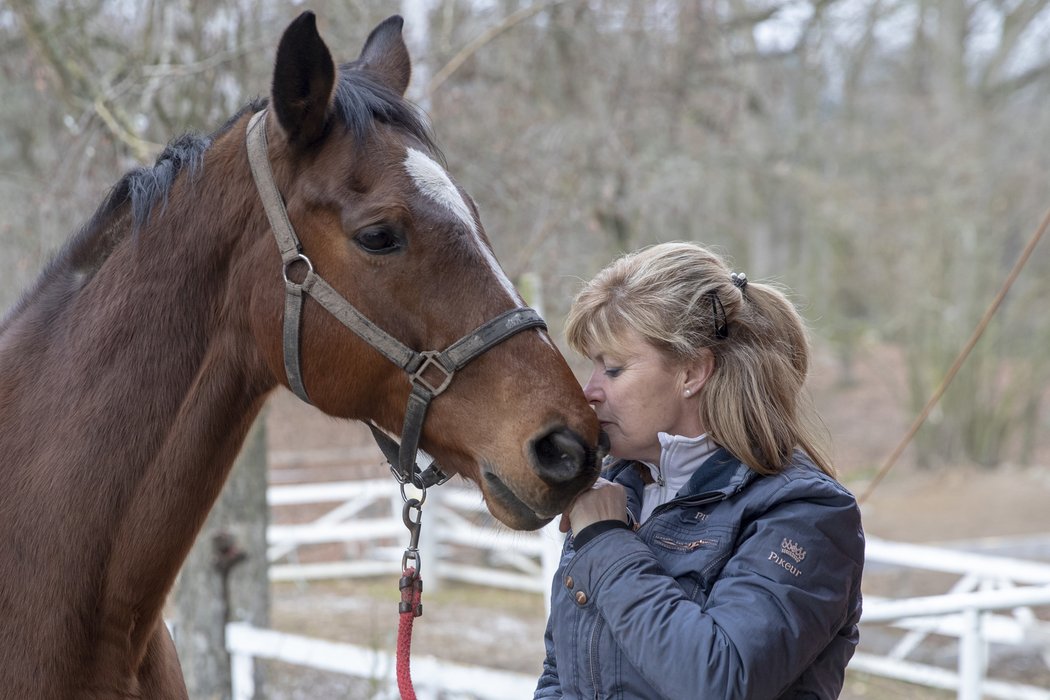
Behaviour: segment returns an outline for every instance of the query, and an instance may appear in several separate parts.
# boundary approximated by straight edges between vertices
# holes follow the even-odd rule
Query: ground
[[[921,470],[909,463],[909,451],[862,504],[865,532],[884,539],[922,543],[949,543],[1050,533],[1045,504],[1050,500],[1050,471],[1042,464],[991,469],[960,465]],[[539,674],[545,609],[541,596],[450,584],[425,598],[425,615],[417,622],[412,653],[531,674]],[[836,363],[818,354],[812,387],[813,398],[833,437],[835,458],[843,480],[857,495],[866,492],[873,474],[903,435],[912,419],[902,408],[903,377],[891,369],[901,364],[892,348],[872,347],[863,350],[854,367],[855,382],[843,388]],[[283,390],[271,401],[267,418],[273,482],[282,483],[384,475],[378,454],[361,427],[324,417]],[[374,580],[275,585],[273,623],[276,629],[391,650],[396,633],[396,580]],[[274,690],[281,698],[380,697],[372,687],[325,674],[273,668]],[[849,674],[842,698],[946,698],[952,695],[858,674]],[[1050,684],[1050,674],[1038,658],[999,659],[1001,668],[1011,667],[1024,682]],[[918,584],[914,578],[880,574],[865,578],[867,595],[899,594]]]

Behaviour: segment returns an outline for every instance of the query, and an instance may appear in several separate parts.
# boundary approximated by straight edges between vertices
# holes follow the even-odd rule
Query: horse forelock
[[[368,139],[377,122],[384,124],[406,133],[427,149],[438,161],[443,162],[444,158],[436,144],[426,116],[418,107],[384,84],[370,71],[360,69],[354,62],[342,65],[334,93],[333,104],[336,117],[354,137],[358,143]]]

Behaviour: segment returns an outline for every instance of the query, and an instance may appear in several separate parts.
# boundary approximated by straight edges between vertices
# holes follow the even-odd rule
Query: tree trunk
[[[265,409],[251,430],[234,465],[229,479],[181,571],[172,596],[174,636],[189,695],[193,700],[228,700],[232,696],[229,656],[225,649],[225,623],[239,620],[261,627],[268,627],[270,600],[265,538],[269,512],[266,501],[267,475]],[[256,667],[256,698],[263,698],[261,669]]]

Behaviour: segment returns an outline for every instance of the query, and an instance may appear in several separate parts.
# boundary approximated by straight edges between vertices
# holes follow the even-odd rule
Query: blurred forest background
[[[250,98],[267,93],[276,39],[291,18],[307,7],[318,13],[322,33],[341,61],[353,59],[369,28],[387,15],[401,11],[417,63],[410,95],[430,113],[451,172],[477,201],[497,254],[512,277],[530,279],[555,333],[579,284],[619,252],[660,241],[686,239],[715,245],[753,279],[772,278],[790,286],[813,327],[818,345],[837,361],[845,385],[858,352],[873,345],[893,348],[906,376],[907,391],[899,392],[902,413],[914,416],[939,381],[1050,204],[1046,175],[1050,161],[1050,0],[467,0],[398,2],[227,0],[1,0],[0,22],[0,303],[9,306],[55,248],[88,217],[123,171],[151,161],[165,142],[184,131],[210,132]],[[1050,370],[1050,326],[1044,319],[1050,243],[1038,249],[994,323],[915,444],[916,462],[1031,463],[1042,424],[1040,405]]]

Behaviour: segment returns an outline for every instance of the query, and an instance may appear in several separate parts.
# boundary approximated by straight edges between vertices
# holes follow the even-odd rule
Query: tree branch
[[[520,9],[509,15],[500,23],[488,29],[468,43],[441,68],[431,79],[426,88],[425,93],[426,98],[430,99],[440,86],[471,57],[486,45],[502,34],[524,21],[549,8],[562,3],[576,0],[545,0],[536,4]]]
[[[1002,100],[1034,83],[1039,81],[1050,75],[1050,60],[1031,68],[1018,75],[987,86],[982,89],[982,93],[986,101],[993,102]]]
[[[54,72],[57,77],[59,92],[64,102],[71,108],[80,108],[85,105],[97,115],[112,137],[127,147],[138,161],[149,161],[164,146],[149,142],[138,136],[130,125],[130,120],[124,115],[116,104],[109,104],[105,94],[100,88],[87,78],[84,72],[76,62],[67,60],[49,38],[43,23],[35,13],[33,5],[25,0],[11,0],[11,7],[23,24],[30,44],[36,47],[38,53]]]

